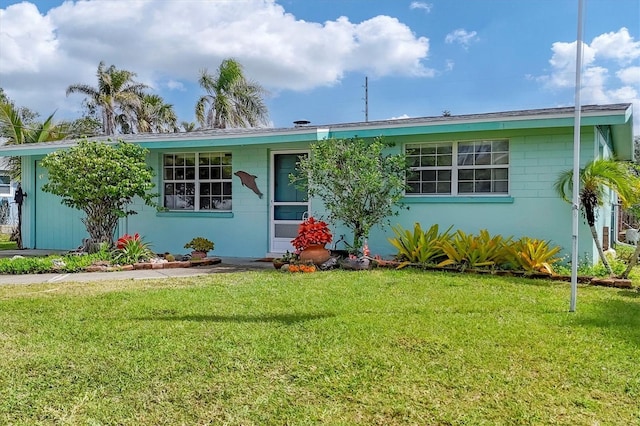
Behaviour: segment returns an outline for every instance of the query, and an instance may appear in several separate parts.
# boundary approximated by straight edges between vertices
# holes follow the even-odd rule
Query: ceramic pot
[[[330,257],[330,251],[326,249],[322,243],[322,245],[318,244],[319,245],[312,245],[300,252],[299,256],[299,260],[304,263],[309,261],[313,263],[318,266],[327,261]]]
[[[202,259],[206,257],[207,253],[202,251],[192,251],[191,253],[192,259]]]

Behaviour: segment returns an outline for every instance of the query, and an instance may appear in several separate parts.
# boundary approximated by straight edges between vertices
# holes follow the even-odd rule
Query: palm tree
[[[165,103],[161,96],[154,94],[144,94],[141,105],[137,113],[137,127],[139,132],[152,132],[157,133],[178,132],[177,117],[172,105]]]
[[[256,127],[260,125],[266,125],[268,121],[268,111],[262,97],[266,92],[264,88],[257,83],[247,80],[243,74],[242,67],[240,63],[233,59],[224,59],[218,69],[216,77],[208,74],[207,70],[202,70],[199,82],[200,86],[208,93],[199,98],[195,108],[196,117],[201,126],[205,128],[249,127]]]
[[[122,113],[116,117],[116,121],[123,133],[157,133],[178,132],[177,117],[173,108],[173,105],[165,103],[163,98],[160,95],[143,93],[140,104],[135,108],[128,107],[123,109]]]
[[[103,124],[103,132],[107,135],[111,135],[116,132],[117,122],[116,118],[128,111],[134,110],[140,106],[143,92],[148,86],[134,81],[135,73],[125,70],[117,70],[113,64],[106,69],[104,62],[100,61],[97,71],[98,86],[94,87],[84,84],[78,84],[70,85],[66,91],[67,96],[72,93],[80,93],[89,97],[89,104],[99,109],[101,112]]]
[[[55,113],[50,115],[43,123],[35,123],[27,124],[21,116],[20,109],[15,108],[13,104],[9,103],[0,103],[0,134],[7,139],[6,143],[14,145],[21,144],[46,142],[60,140],[64,139],[68,134],[69,129],[67,125],[57,125],[53,123],[53,117]],[[8,170],[13,180],[20,180],[21,170],[20,157],[10,157],[8,161]]]
[[[192,132],[196,130],[196,123],[192,122],[182,121],[180,125],[180,129],[178,130],[185,132]]]
[[[598,159],[588,163],[579,173],[580,189],[579,193],[580,205],[582,212],[587,221],[601,260],[609,274],[613,276],[613,272],[605,256],[595,228],[595,222],[597,214],[597,207],[601,206],[605,198],[605,189],[609,188],[616,193],[620,202],[624,206],[629,205],[637,195],[635,193],[637,184],[626,164],[609,159]],[[559,195],[567,202],[571,202],[573,187],[573,169],[561,173],[556,181],[554,186]]]

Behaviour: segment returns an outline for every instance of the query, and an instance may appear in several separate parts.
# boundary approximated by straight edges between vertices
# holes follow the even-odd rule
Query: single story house
[[[186,253],[184,244],[198,235],[215,241],[215,256],[258,257],[272,256],[292,249],[290,242],[303,215],[327,216],[321,203],[290,185],[287,177],[294,169],[299,156],[307,154],[311,143],[327,138],[371,138],[382,136],[396,145],[390,152],[403,152],[408,155],[415,172],[407,176],[409,188],[403,202],[410,207],[390,218],[392,224],[411,229],[416,221],[425,229],[434,224],[474,233],[486,228],[492,235],[541,237],[563,247],[566,255],[571,249],[572,227],[571,205],[558,198],[553,186],[559,174],[573,166],[574,107],[566,107],[452,116],[444,116],[323,125],[306,125],[287,128],[221,129],[179,133],[121,135],[120,139],[149,148],[148,162],[155,170],[159,201],[167,211],[157,211],[139,202],[130,207],[139,213],[120,221],[117,235],[140,233],[156,252]],[[25,247],[44,249],[75,249],[87,235],[81,220],[82,213],[61,205],[59,197],[41,191],[48,174],[39,161],[48,153],[74,146],[74,140],[47,143],[0,147],[0,156],[22,156],[22,188],[28,194],[23,203],[23,239]],[[587,105],[582,107],[580,165],[596,158],[614,157],[620,160],[633,160],[633,129],[631,104]],[[606,246],[617,234],[615,200],[612,196],[599,211],[597,229]],[[387,239],[394,235],[389,225],[373,229],[368,241],[372,254],[393,255],[395,251]],[[579,258],[597,259],[597,253],[587,226],[581,219],[579,239]],[[347,233],[340,223],[330,223],[336,237]]]

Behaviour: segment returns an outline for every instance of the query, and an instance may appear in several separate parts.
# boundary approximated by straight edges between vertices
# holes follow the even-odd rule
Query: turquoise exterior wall
[[[564,255],[569,255],[572,238],[572,218],[571,205],[561,200],[556,193],[553,186],[558,174],[573,167],[573,135],[570,128],[563,132],[540,130],[524,134],[520,132],[489,132],[474,135],[480,138],[508,138],[510,142],[510,196],[448,197],[406,197],[405,202],[410,210],[401,210],[401,215],[389,218],[392,225],[398,225],[410,230],[417,221],[425,229],[436,223],[443,230],[450,226],[468,233],[475,233],[486,228],[490,233],[517,238],[526,236],[548,240],[564,248]],[[368,241],[373,252],[388,255],[394,254],[394,250],[387,240],[394,235],[389,226],[375,228]],[[595,247],[588,226],[580,219],[579,248],[580,258],[594,260]],[[581,165],[591,160],[594,150],[595,136],[591,128],[584,129],[581,138]],[[444,136],[440,135],[418,138],[423,141],[444,141],[473,139],[470,134],[457,133]],[[602,226],[610,226],[610,207],[603,207],[599,215],[598,231],[602,233]]]
[[[484,126],[453,126],[437,128],[438,133],[415,134],[405,130],[370,131],[371,135],[364,135],[362,130],[346,130],[324,133],[328,136],[345,137],[386,135],[385,139],[396,143],[395,152],[401,152],[405,143],[493,139],[508,139],[510,143],[510,190],[507,196],[446,197],[405,197],[405,203],[410,208],[391,218],[389,223],[411,229],[416,221],[426,228],[437,222],[443,230],[450,226],[473,234],[485,228],[492,234],[517,237],[524,236],[545,239],[564,248],[564,255],[568,255],[571,245],[572,221],[571,206],[556,195],[553,185],[560,172],[573,168],[573,135],[571,127],[548,128],[541,126],[526,129]],[[233,172],[242,170],[257,176],[256,182],[264,197],[260,198],[249,189],[242,186],[238,177],[233,177],[233,207],[231,211],[201,212],[159,212],[137,200],[130,208],[139,213],[120,220],[117,235],[140,233],[156,252],[186,253],[185,243],[195,236],[203,236],[215,242],[214,254],[219,256],[262,257],[269,253],[270,229],[270,154],[272,150],[307,149],[312,138],[307,135],[279,139],[271,135],[267,138],[245,138],[227,145],[218,141],[199,140],[192,142],[147,144],[150,149],[149,163],[156,171],[156,184],[159,192],[162,188],[162,154],[173,152],[232,152]],[[25,202],[23,213],[23,239],[26,247],[46,249],[73,249],[80,245],[86,236],[80,213],[61,205],[57,198],[38,190],[46,180],[46,173],[36,168],[36,162],[42,155],[23,156],[23,187],[30,195]],[[597,156],[610,157],[612,152],[611,141],[593,126],[584,126],[581,137],[581,165]],[[368,242],[373,254],[388,256],[396,253],[387,239],[394,235],[387,225],[373,229]],[[579,242],[580,257],[593,259],[597,257],[588,227],[581,218]],[[601,209],[598,220],[598,231],[611,224],[611,212],[608,206]],[[319,200],[312,200],[311,213],[320,217],[326,215]],[[346,240],[351,242],[352,235],[338,224],[331,224],[336,237],[346,233]]]

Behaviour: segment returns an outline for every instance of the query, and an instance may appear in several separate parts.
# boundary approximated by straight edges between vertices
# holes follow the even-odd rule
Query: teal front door
[[[271,167],[272,175],[270,191],[270,252],[275,254],[295,250],[290,241],[296,237],[298,225],[309,215],[310,206],[307,191],[299,189],[290,183],[289,175],[295,173],[296,164],[301,156],[306,156],[308,152],[300,151],[278,151],[271,154]]]

